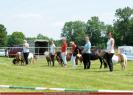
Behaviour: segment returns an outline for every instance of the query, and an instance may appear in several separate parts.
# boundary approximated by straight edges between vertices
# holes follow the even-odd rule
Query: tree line
[[[113,24],[112,25],[108,24],[108,25],[101,21],[100,20],[98,16],[94,16],[90,18],[87,22],[81,21],[72,21],[66,22],[62,30],[61,36],[65,36],[66,37],[68,42],[72,41],[72,40],[76,42],[79,45],[84,45],[84,38],[87,34],[90,38],[91,42],[93,46],[98,46],[96,47],[104,48],[106,46],[107,38],[107,32],[112,32],[115,39],[116,45],[116,46],[125,45],[133,45],[133,13],[133,9],[130,8],[130,7],[126,7],[124,8],[120,8],[115,11],[115,18],[117,18],[113,20]]]
[[[87,22],[81,21],[70,21],[65,23],[62,30],[61,35],[62,36],[66,37],[67,39],[68,45],[70,41],[75,41],[76,43],[77,44],[81,46],[84,45],[84,38],[87,34],[90,38],[91,42],[93,46],[97,46],[98,47],[103,48],[106,46],[107,38],[107,32],[113,32],[113,35],[115,39],[116,45],[116,46],[125,45],[129,45],[133,46],[133,9],[132,9],[129,7],[124,7],[126,8],[122,8],[116,9],[114,16],[115,14],[115,19],[113,20],[113,24],[105,24],[102,20],[101,22],[98,16],[94,16],[90,18]],[[35,37],[32,37],[26,38],[23,32],[17,32],[19,31],[14,32],[10,35],[7,35],[7,31],[5,26],[1,24],[0,25],[0,47],[6,47],[6,46],[10,47],[22,44],[24,39],[32,40],[39,39],[51,40],[50,38],[41,34],[39,34]],[[58,47],[60,44],[60,40],[56,40],[55,43]]]
[[[33,41],[37,39],[42,39],[49,40],[49,38],[48,37],[41,34],[39,34],[35,37],[29,37],[27,38],[23,33],[23,32],[16,31],[11,34],[12,35],[7,35],[7,33],[6,29],[4,25],[0,24],[0,47],[9,47],[22,46],[23,42],[25,39],[28,40],[35,42]]]

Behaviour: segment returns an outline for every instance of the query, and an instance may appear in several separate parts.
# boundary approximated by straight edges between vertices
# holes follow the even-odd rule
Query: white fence
[[[16,52],[22,52],[23,48],[21,47],[0,47],[0,56],[6,56],[11,57],[16,55]],[[29,47],[30,52],[31,52],[36,55],[40,56],[44,55],[45,50],[46,51],[49,51],[49,47]],[[61,47],[56,47],[56,51],[60,51],[61,49]],[[68,52],[70,51],[71,47],[69,47],[67,48]]]

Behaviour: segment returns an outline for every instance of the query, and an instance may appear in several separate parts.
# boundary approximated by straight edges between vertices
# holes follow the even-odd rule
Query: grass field
[[[114,67],[114,72],[109,72],[109,70],[107,69],[99,69],[99,61],[92,61],[91,69],[89,70],[85,70],[83,69],[83,65],[79,64],[77,69],[72,69],[71,64],[72,63],[67,63],[69,64],[67,68],[60,67],[57,63],[56,63],[55,67],[48,67],[46,62],[44,58],[40,59],[34,64],[30,64],[27,66],[16,66],[12,64],[12,59],[0,57],[0,85],[9,85],[24,86],[43,87],[47,87],[70,88],[76,88],[91,89],[95,89],[99,90],[103,89],[112,90],[133,90],[133,61],[128,61],[128,66],[126,70],[124,71],[121,70],[120,64],[115,64]],[[0,89],[0,92],[40,92],[36,90],[31,90],[15,89]]]

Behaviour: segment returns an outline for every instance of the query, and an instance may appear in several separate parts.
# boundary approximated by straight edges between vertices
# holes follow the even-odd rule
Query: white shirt
[[[89,40],[85,45],[84,48],[83,53],[91,53],[91,44]]]
[[[55,53],[55,46],[56,48],[55,44],[51,44],[53,45],[50,45],[50,52],[53,56]]]
[[[112,53],[114,53],[114,47],[112,47],[113,42],[112,44],[113,41],[114,43],[114,39],[113,38],[109,38],[111,39],[108,39],[107,44],[107,52]]]
[[[23,50],[24,54],[25,53],[29,52],[29,44],[28,43],[24,43]]]

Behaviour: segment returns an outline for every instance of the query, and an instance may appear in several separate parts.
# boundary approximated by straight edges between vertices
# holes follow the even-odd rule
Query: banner
[[[133,60],[133,46],[121,46],[119,48],[118,46],[118,50],[121,51],[119,52],[126,55],[128,60]]]

